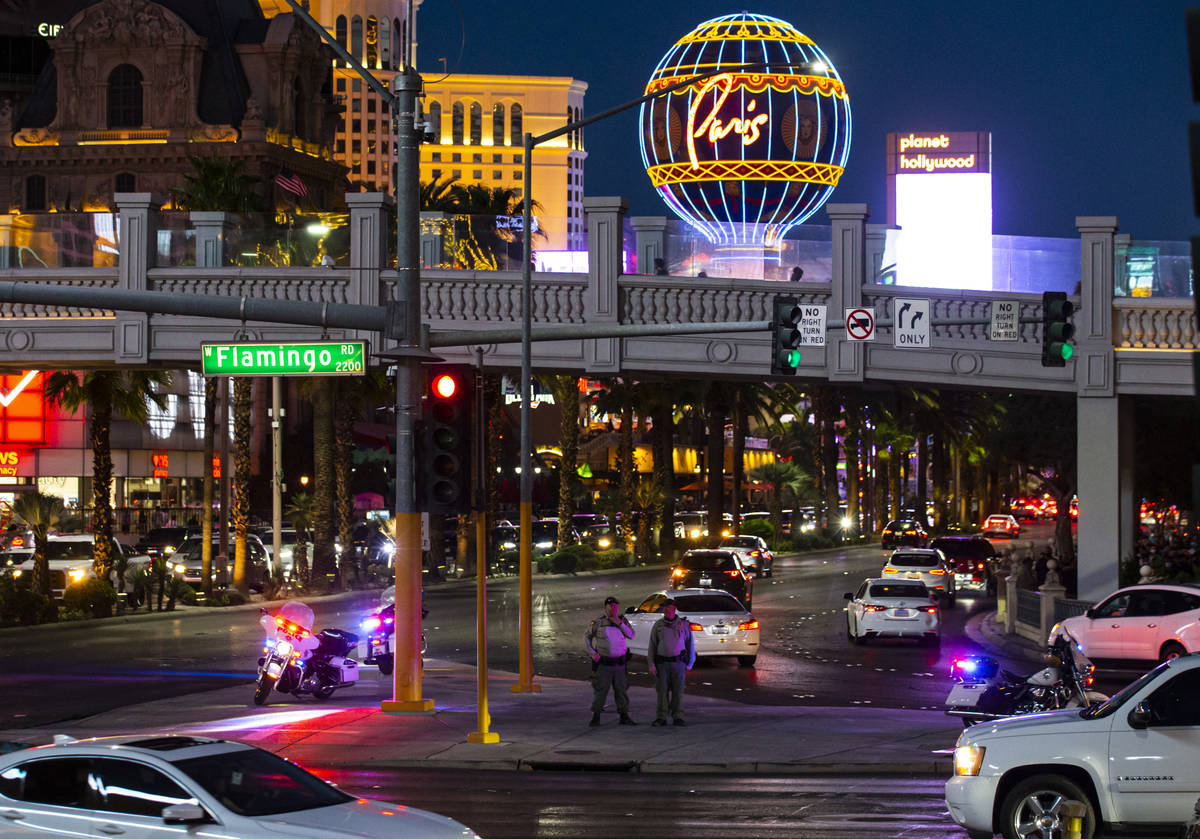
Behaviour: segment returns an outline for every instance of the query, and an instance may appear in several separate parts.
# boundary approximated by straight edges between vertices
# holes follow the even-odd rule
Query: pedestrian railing
[[[1056,624],[1068,618],[1083,615],[1091,606],[1096,605],[1091,601],[1062,598],[1054,601],[1054,620]]]
[[[1041,622],[1041,595],[1037,592],[1018,588],[1017,595],[1016,619],[1018,623],[1026,626],[1040,628]]]

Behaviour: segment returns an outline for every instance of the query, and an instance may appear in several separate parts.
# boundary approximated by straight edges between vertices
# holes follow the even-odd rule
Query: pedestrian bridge
[[[1195,307],[1191,298],[1115,298],[1119,249],[1130,246],[1115,217],[1080,217],[1075,358],[1061,369],[1040,365],[1040,323],[1021,323],[1017,341],[990,341],[988,321],[993,300],[1016,301],[1021,319],[1040,319],[1041,293],[943,290],[878,284],[885,228],[869,224],[866,204],[827,205],[832,234],[828,274],[810,282],[625,274],[623,253],[629,250],[622,198],[587,198],[588,272],[533,274],[534,326],[771,320],[774,296],[784,293],[827,308],[829,324],[826,346],[803,347],[799,377],[849,385],[868,383],[1075,392],[1079,409],[1080,598],[1097,598],[1116,585],[1116,559],[1132,552],[1133,528],[1131,395],[1193,396],[1191,353],[1198,348]],[[387,197],[375,194],[349,195],[349,265],[342,267],[225,267],[225,252],[237,235],[234,220],[216,212],[171,219],[177,241],[188,241],[192,258],[162,259],[165,221],[146,194],[120,194],[107,266],[0,269],[0,279],[185,295],[244,296],[277,300],[377,304],[391,298],[397,272],[386,268]],[[319,327],[6,303],[0,323],[0,340],[8,369],[61,366],[138,365],[198,367],[201,342],[243,339],[273,341],[319,338]],[[752,380],[769,379],[771,342],[768,331],[707,334],[561,340],[534,344],[534,370],[572,371],[586,375],[678,376]],[[489,341],[487,331],[520,325],[521,272],[422,269],[422,317],[432,330],[479,330],[478,345],[437,349],[448,360],[474,361],[479,346],[486,366],[514,369],[520,366],[520,345]],[[868,306],[883,325],[892,321],[896,298],[929,300],[931,336],[929,349],[896,348],[890,326],[880,325],[874,342],[850,340],[841,324],[844,310]],[[638,266],[667,255],[663,219],[632,219]],[[392,348],[378,333],[328,328],[329,339],[366,338],[375,352]],[[436,252],[437,237],[422,235],[422,256]],[[12,253],[18,243],[10,239],[1,252]]]

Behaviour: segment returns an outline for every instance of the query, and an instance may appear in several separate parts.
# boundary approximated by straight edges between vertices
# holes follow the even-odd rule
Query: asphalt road
[[[774,577],[756,580],[754,610],[762,625],[762,648],[755,668],[739,668],[733,659],[702,662],[688,674],[687,693],[760,704],[867,705],[920,709],[940,708],[948,690],[949,659],[974,646],[961,632],[974,610],[993,608],[990,601],[962,595],[954,607],[943,610],[944,640],[941,651],[920,648],[912,642],[885,641],[858,648],[846,641],[843,594],[883,567],[883,552],[866,546],[777,559]],[[36,628],[0,636],[0,673],[4,673],[4,690],[0,692],[0,717],[3,727],[23,727],[82,717],[113,708],[252,680],[261,640],[257,611],[214,611],[171,619],[137,622],[108,621],[70,628]],[[601,612],[604,597],[613,594],[629,607],[663,587],[667,575],[662,567],[621,573],[535,578],[533,618],[535,673],[583,680],[590,675],[582,636],[590,620]],[[424,623],[431,657],[475,663],[475,585],[452,583],[430,587],[425,602],[431,613]],[[517,671],[517,579],[512,577],[491,581],[488,588],[489,664],[496,669]],[[353,629],[376,601],[376,592],[359,592],[316,604],[317,625]],[[643,661],[635,658],[630,675],[635,684],[652,685]],[[1019,673],[1030,669],[1024,662],[1005,662]]]

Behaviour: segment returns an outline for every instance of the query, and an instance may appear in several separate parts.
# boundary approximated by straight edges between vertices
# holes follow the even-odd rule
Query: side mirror
[[[637,607],[631,606],[625,610],[625,614],[633,614],[637,612]]]
[[[1089,607],[1085,612],[1085,616],[1089,619],[1094,619],[1096,616],[1096,612],[1095,607]]]
[[[194,804],[176,804],[165,807],[162,812],[162,819],[166,825],[182,825],[202,823],[208,821],[208,816],[206,812],[201,806]]]
[[[851,600],[853,599],[853,595],[851,592],[847,592],[843,594],[843,599],[847,600]]]
[[[1152,715],[1148,701],[1141,701],[1129,713],[1127,719],[1130,726],[1135,729],[1146,729],[1150,727]]]

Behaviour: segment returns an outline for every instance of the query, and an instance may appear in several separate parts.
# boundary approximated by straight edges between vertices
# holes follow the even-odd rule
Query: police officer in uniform
[[[651,673],[656,676],[657,702],[657,713],[653,725],[666,726],[669,712],[676,726],[686,726],[682,710],[682,700],[685,672],[691,669],[695,661],[695,652],[690,624],[686,617],[678,616],[675,600],[669,598],[663,602],[663,617],[653,625],[649,638],[648,655]]]
[[[623,725],[637,725],[629,715],[628,682],[626,664],[628,648],[627,641],[633,639],[635,634],[633,628],[620,612],[618,599],[609,595],[604,602],[604,615],[591,622],[585,637],[585,643],[593,663],[593,694],[591,726],[600,726],[600,715],[611,687],[619,715],[619,722]]]

